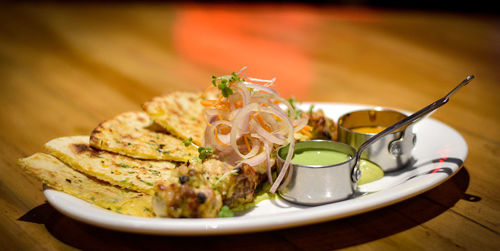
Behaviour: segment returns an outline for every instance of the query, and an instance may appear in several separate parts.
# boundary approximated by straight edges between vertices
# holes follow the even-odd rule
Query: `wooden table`
[[[32,4],[0,6],[0,148],[2,165],[0,175],[0,245],[3,250],[53,249],[201,249],[302,249],[319,250],[345,248],[358,250],[399,249],[500,249],[500,212],[499,179],[500,130],[499,18],[492,16],[430,12],[363,9],[321,6],[225,5],[109,4],[100,6],[88,4],[44,5]],[[459,131],[468,143],[469,153],[463,168],[445,183],[421,195],[386,208],[347,218],[315,225],[269,232],[217,237],[185,237],[147,236],[109,231],[78,222],[59,213],[45,201],[40,183],[16,166],[17,159],[43,150],[43,143],[60,136],[87,134],[100,122],[121,112],[140,109],[141,103],[157,95],[176,90],[201,90],[209,84],[210,76],[236,71],[246,64],[250,76],[266,78],[277,77],[276,88],[285,97],[293,94],[298,100],[371,104],[414,111],[442,96],[468,74],[476,74],[476,79],[433,116]]]

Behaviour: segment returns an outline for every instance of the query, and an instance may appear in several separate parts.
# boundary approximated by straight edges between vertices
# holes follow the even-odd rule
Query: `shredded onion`
[[[271,185],[270,192],[274,193],[280,186],[284,187],[283,180],[288,170],[294,149],[294,133],[302,129],[307,123],[307,118],[295,118],[295,112],[292,105],[269,86],[274,85],[275,79],[269,80],[248,77],[245,81],[240,74],[244,75],[247,68],[243,67],[237,74],[221,76],[215,79],[225,81],[233,91],[232,95],[219,98],[214,105],[205,109],[205,117],[208,123],[205,132],[203,146],[214,148],[220,159],[237,166],[246,164],[256,168],[265,165],[265,169],[256,171],[265,172]],[[274,161],[271,155],[276,149],[289,143],[288,153],[282,168],[273,182],[272,175]],[[230,131],[221,133],[221,126]]]

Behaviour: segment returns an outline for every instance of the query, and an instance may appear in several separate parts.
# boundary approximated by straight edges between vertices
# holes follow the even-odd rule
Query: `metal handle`
[[[359,148],[356,154],[356,163],[353,172],[355,172],[358,167],[362,152],[370,145],[378,140],[383,137],[395,131],[400,128],[408,125],[415,122],[419,119],[427,115],[448,102],[450,97],[457,91],[462,87],[468,84],[474,77],[474,75],[470,75],[465,79],[451,91],[447,95],[431,104],[418,111],[403,119],[370,138],[363,143]]]

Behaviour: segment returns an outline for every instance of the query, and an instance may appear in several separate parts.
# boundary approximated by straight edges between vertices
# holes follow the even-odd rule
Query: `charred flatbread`
[[[143,108],[154,121],[171,133],[182,139],[187,139],[191,138],[194,143],[198,145],[201,145],[206,124],[203,113],[204,108],[200,103],[200,93],[180,92],[175,92],[162,96],[153,98],[152,100],[143,104]],[[209,99],[215,98],[215,93],[209,92],[204,96]]]
[[[153,187],[156,182],[161,180],[166,181],[177,178],[171,176],[171,172],[176,166],[176,164],[168,161],[151,161],[134,159],[129,157],[104,151],[99,151],[88,146],[89,136],[72,136],[70,137],[63,137],[54,139],[45,144],[45,146],[51,155],[55,156],[62,161],[73,168],[81,172],[120,187],[149,194],[153,194]]]
[[[186,162],[198,156],[197,148],[189,143],[167,134],[155,131],[155,126],[147,114],[143,112],[126,112],[100,124],[93,131],[90,137],[90,145],[95,148],[105,150],[140,159],[167,160]]]
[[[81,173],[74,170],[63,163],[56,158],[50,155],[42,153],[37,153],[29,157],[18,160],[19,165],[32,175],[39,179],[46,185],[56,190],[61,191],[74,196],[103,208],[111,210],[119,213],[136,216],[149,217],[153,217],[152,202],[152,196],[142,193],[120,189],[105,183],[94,180]]]

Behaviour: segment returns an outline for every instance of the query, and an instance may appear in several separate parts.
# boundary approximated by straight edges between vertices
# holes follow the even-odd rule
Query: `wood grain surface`
[[[136,4],[33,4],[0,5],[0,151],[1,155],[0,190],[0,246],[2,250],[135,249],[222,249],[327,250],[341,248],[356,250],[500,250],[500,198],[499,194],[500,114],[500,21],[499,17],[476,14],[291,5],[252,5]],[[468,142],[469,153],[462,169],[448,181],[430,191],[392,206],[352,217],[310,226],[261,233],[212,237],[178,237],[137,235],[106,230],[78,222],[59,213],[44,200],[41,183],[23,172],[16,164],[17,159],[41,151],[44,143],[59,136],[87,134],[100,122],[122,112],[140,109],[140,104],[157,95],[176,90],[201,90],[209,84],[210,76],[235,71],[246,65],[250,76],[266,78],[277,77],[276,88],[283,96],[293,95],[300,100],[369,104],[415,111],[443,95],[469,74],[476,74],[476,79],[432,116],[458,130]]]

